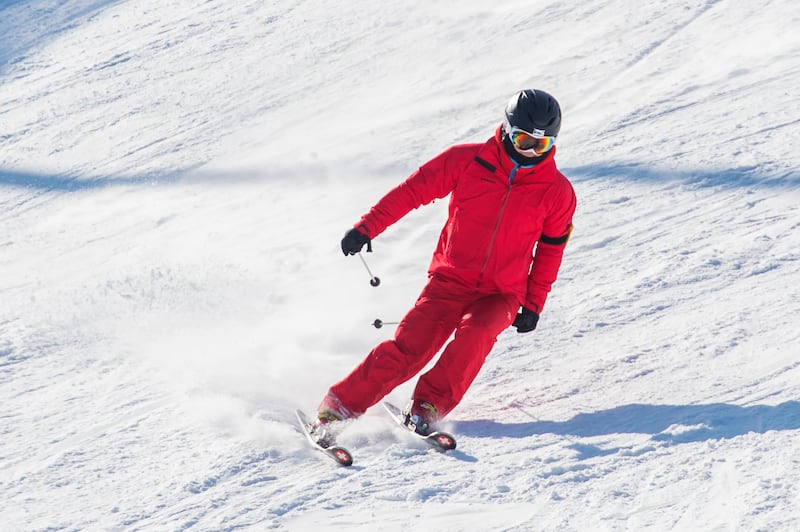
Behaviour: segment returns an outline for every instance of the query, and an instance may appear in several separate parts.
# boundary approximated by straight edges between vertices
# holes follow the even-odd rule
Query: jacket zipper
[[[496,236],[499,231],[499,227],[512,189],[513,179],[520,165],[516,163],[509,176],[509,181],[503,201],[500,208],[495,226],[489,243],[484,261],[480,270],[476,285],[476,290],[481,286],[482,278],[490,258]]]

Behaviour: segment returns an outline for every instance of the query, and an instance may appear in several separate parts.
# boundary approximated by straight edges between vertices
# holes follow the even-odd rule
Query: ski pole
[[[358,255],[361,261],[371,278],[370,281],[371,286],[376,287],[380,285],[380,279],[376,276],[374,276],[367,264],[360,251]]]
[[[385,322],[379,319],[375,319],[373,323],[372,324],[376,329],[380,329],[383,325],[396,325],[400,323],[398,322]]]

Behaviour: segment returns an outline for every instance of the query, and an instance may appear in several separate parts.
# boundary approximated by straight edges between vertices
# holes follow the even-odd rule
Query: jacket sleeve
[[[526,301],[526,307],[541,314],[552,285],[556,280],[566,245],[572,230],[572,221],[577,202],[573,187],[564,178],[563,185],[556,193],[555,201],[544,222],[542,234],[537,244],[528,281]]]
[[[459,162],[462,150],[452,147],[426,163],[413,173],[403,182],[391,190],[376,203],[354,226],[367,234],[370,238],[374,238],[413,209],[427,204],[436,199],[443,198],[453,190],[457,179]]]

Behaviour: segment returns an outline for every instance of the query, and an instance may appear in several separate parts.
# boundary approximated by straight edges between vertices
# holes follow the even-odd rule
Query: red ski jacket
[[[373,239],[414,208],[451,194],[448,219],[442,231],[428,272],[456,280],[480,293],[513,293],[522,306],[541,313],[561,263],[564,249],[571,231],[576,199],[572,185],[557,168],[554,159],[555,147],[535,166],[520,166],[505,152],[498,127],[494,137],[483,143],[455,145],[426,163],[381,199],[354,226]]]

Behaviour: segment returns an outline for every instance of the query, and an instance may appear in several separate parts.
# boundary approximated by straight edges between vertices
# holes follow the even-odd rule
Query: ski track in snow
[[[800,527],[797,436],[800,426],[799,259],[796,233],[800,225],[800,126],[799,7],[787,0],[748,5],[725,1],[564,3],[538,7],[516,0],[493,7],[473,0],[451,7],[414,2],[375,5],[248,2],[39,0],[0,3],[0,495],[0,523],[9,530],[310,530],[404,530],[417,525],[444,530],[795,530]],[[425,269],[446,213],[446,200],[415,211],[376,240],[368,264],[384,283],[373,289],[362,266],[337,250],[342,232],[378,198],[420,164],[452,143],[481,141],[491,135],[509,94],[531,85],[557,94],[566,113],[557,161],[574,183],[580,202],[564,265],[535,334],[503,333],[475,384],[444,427],[458,436],[458,450],[442,455],[401,433],[376,407],[340,437],[355,456],[352,468],[338,468],[306,444],[294,422],[293,409],[313,409],[324,391],[393,330],[368,326],[376,317],[395,322],[409,308],[425,281]],[[396,405],[405,403],[414,381],[390,394]]]

